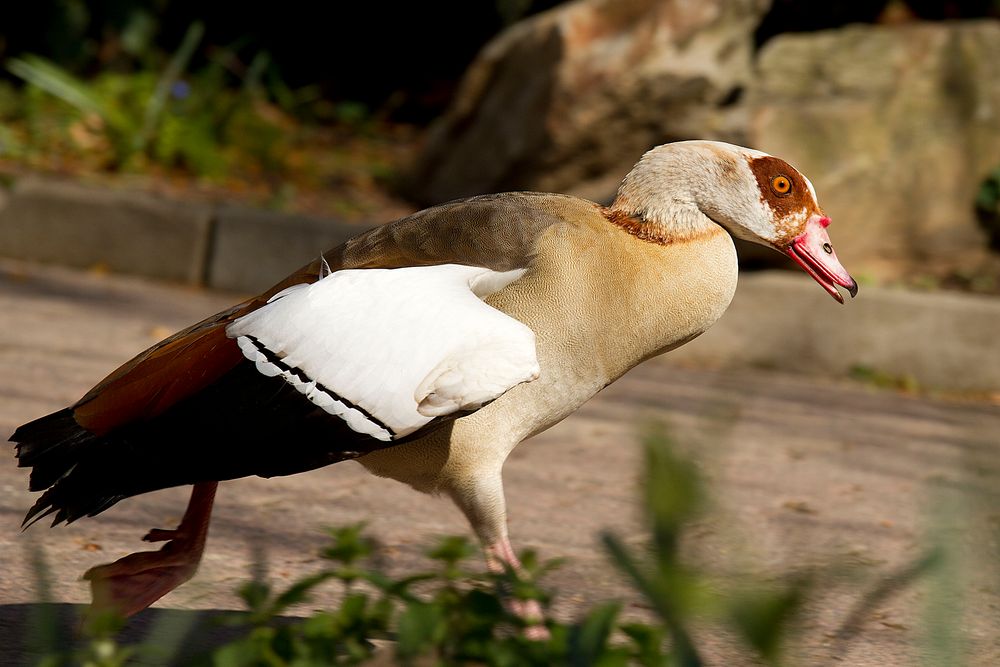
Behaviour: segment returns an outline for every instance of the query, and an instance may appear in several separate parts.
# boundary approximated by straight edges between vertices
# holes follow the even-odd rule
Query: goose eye
[[[772,178],[771,185],[772,191],[779,196],[783,196],[789,194],[791,190],[791,183],[789,179],[782,175]]]

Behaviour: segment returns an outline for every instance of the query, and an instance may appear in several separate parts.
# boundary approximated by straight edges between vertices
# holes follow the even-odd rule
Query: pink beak
[[[834,298],[841,303],[845,301],[836,286],[845,287],[853,299],[858,293],[858,285],[841,264],[834,251],[826,228],[831,222],[827,216],[814,215],[806,222],[806,230],[792,241],[785,252],[811,276]]]

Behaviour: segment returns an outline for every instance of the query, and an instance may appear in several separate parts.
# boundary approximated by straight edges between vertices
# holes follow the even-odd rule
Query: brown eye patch
[[[807,214],[820,213],[804,179],[799,172],[782,159],[771,156],[748,158],[747,161],[757,181],[761,201],[766,202],[778,218],[805,210]]]

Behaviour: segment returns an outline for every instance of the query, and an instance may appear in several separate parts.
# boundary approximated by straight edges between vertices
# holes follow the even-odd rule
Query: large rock
[[[751,75],[752,33],[771,0],[582,0],[567,4],[516,25],[487,45],[467,72],[452,107],[431,134],[410,189],[417,198],[429,203],[490,191],[516,189],[563,190],[589,180],[611,178],[616,183],[644,150],[665,141],[696,137],[733,138],[720,108],[735,100]]]
[[[985,233],[977,224],[974,206],[976,192],[987,173],[1000,163],[1000,21],[987,20],[885,27],[859,25],[820,33],[779,36],[766,45],[759,57],[758,76],[747,97],[752,112],[748,139],[755,147],[785,157],[813,179],[823,207],[832,218],[839,255],[854,272],[884,279],[905,275],[945,275],[956,270],[965,271],[989,261]]]

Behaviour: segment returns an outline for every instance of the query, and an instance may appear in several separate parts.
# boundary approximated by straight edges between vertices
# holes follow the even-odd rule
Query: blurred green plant
[[[975,203],[976,212],[980,222],[989,234],[991,244],[994,249],[1000,250],[1000,166],[997,166],[982,182],[976,196]]]
[[[879,389],[890,389],[907,393],[917,393],[921,391],[921,386],[914,376],[909,374],[897,375],[862,364],[858,364],[851,367],[848,372],[850,378],[857,381]]]
[[[696,667],[704,663],[686,627],[689,622],[706,612],[726,619],[767,664],[779,665],[781,639],[800,604],[807,586],[805,579],[797,578],[787,585],[774,587],[747,587],[742,591],[725,597],[710,593],[713,587],[705,574],[683,564],[680,553],[681,537],[687,525],[699,515],[704,505],[703,488],[697,468],[690,462],[677,458],[672,452],[667,434],[661,427],[653,427],[646,436],[643,504],[653,542],[646,558],[637,557],[611,532],[602,536],[613,562],[631,581],[634,587],[647,599],[662,623],[662,628],[641,625],[622,628],[631,638],[656,636],[665,630],[672,643],[676,664],[685,667]]]
[[[7,69],[30,85],[61,100],[77,111],[87,122],[95,123],[111,142],[118,167],[126,165],[135,153],[145,151],[152,135],[163,114],[168,95],[187,66],[204,32],[204,25],[195,22],[188,30],[181,45],[157,80],[153,82],[149,74],[145,72],[130,76],[112,75],[100,77],[93,83],[84,82],[49,60],[38,56],[9,59]]]
[[[243,71],[241,85],[235,89],[230,85],[235,57],[231,49],[218,51],[210,59],[208,65],[195,73],[186,73],[204,34],[204,25],[196,22],[189,27],[181,43],[158,74],[151,67],[134,72],[105,71],[86,82],[46,58],[34,55],[8,59],[6,68],[28,84],[22,106],[29,132],[25,143],[41,151],[69,147],[85,153],[103,155],[106,167],[115,170],[142,170],[149,161],[166,167],[183,167],[199,177],[218,177],[236,165],[266,173],[280,170],[288,147],[286,137],[289,122],[268,99],[262,80],[270,62],[266,53],[258,53]],[[11,116],[11,91],[0,91],[0,99],[7,99],[6,115]],[[294,105],[297,99],[292,92],[282,89],[286,103]],[[144,36],[130,37],[134,49],[141,50]],[[49,98],[56,98],[64,107],[53,107]]]
[[[33,621],[32,646],[44,656],[42,666],[74,664],[113,667],[130,663],[286,667],[363,664],[391,650],[398,665],[444,665],[475,664],[501,667],[596,666],[695,667],[706,664],[691,625],[708,619],[727,623],[747,643],[746,661],[782,666],[781,647],[786,634],[802,615],[801,606],[809,589],[808,575],[785,576],[783,583],[743,582],[738,590],[727,590],[702,569],[685,562],[680,551],[684,533],[706,505],[698,468],[673,454],[670,440],[662,428],[653,428],[645,435],[645,465],[641,496],[649,534],[648,546],[630,547],[612,532],[602,537],[612,563],[647,601],[654,617],[645,622],[620,619],[622,604],[608,601],[585,611],[577,621],[568,623],[548,618],[548,639],[528,639],[525,621],[511,611],[514,601],[537,600],[548,609],[552,595],[537,583],[556,563],[540,563],[530,551],[522,555],[524,573],[483,574],[479,565],[467,569],[467,561],[478,552],[464,537],[445,537],[426,553],[436,564],[434,570],[396,579],[377,566],[377,546],[359,524],[330,530],[330,543],[321,553],[327,567],[278,591],[267,581],[262,556],[257,554],[253,580],[239,588],[248,612],[223,616],[220,621],[241,631],[239,638],[197,658],[179,660],[196,615],[162,617],[142,643],[124,647],[113,639],[123,620],[103,615],[88,617],[83,645],[68,651],[63,647],[72,644],[54,628],[54,616],[41,604]],[[864,598],[852,617],[862,618],[873,606],[932,569],[937,558],[931,555],[883,582]],[[289,615],[312,601],[320,587],[330,583],[340,586],[339,607],[296,618]],[[45,559],[35,558],[41,598],[47,598]],[[939,642],[939,656],[956,649],[951,636]],[[391,647],[378,648],[373,642],[391,640]]]

